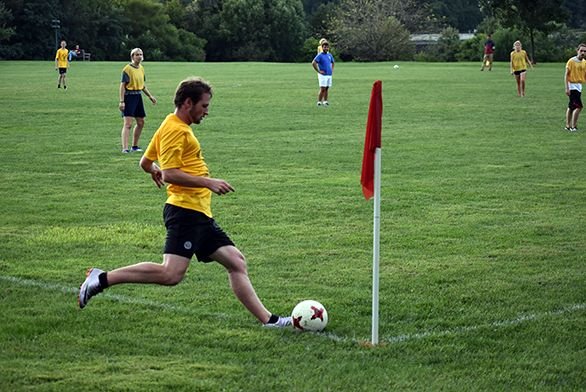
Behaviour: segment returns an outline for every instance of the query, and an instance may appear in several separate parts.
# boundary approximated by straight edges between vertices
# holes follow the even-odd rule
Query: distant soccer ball
[[[395,69],[399,69],[399,65],[396,64],[396,66],[395,64],[393,68]]]
[[[319,302],[312,300],[304,300],[296,305],[291,314],[293,325],[296,330],[317,332],[323,330],[326,326],[328,322],[328,314],[324,306]]]

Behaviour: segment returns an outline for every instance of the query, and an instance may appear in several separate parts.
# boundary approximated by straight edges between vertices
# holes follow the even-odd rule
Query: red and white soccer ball
[[[322,331],[326,326],[328,322],[328,314],[324,306],[320,303],[314,300],[304,300],[296,305],[291,314],[293,325],[295,330],[317,332]]]

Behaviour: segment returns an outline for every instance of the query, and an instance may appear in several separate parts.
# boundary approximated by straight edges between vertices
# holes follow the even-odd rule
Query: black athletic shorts
[[[570,90],[569,101],[568,109],[572,110],[579,109],[583,108],[583,106],[581,98],[581,92],[577,90]]]
[[[142,118],[146,117],[146,113],[144,108],[141,91],[136,93],[128,94],[124,96],[125,105],[123,113],[123,117],[129,117]]]
[[[524,69],[522,70],[514,71],[514,74],[518,76],[518,75],[522,75],[521,74],[526,72],[526,69]]]
[[[200,262],[208,262],[213,261],[208,257],[222,246],[235,245],[228,236],[213,219],[198,211],[187,209],[169,204],[165,204],[163,215],[167,233],[164,251],[165,254],[173,254],[185,257],[191,259],[194,253]]]
[[[67,73],[67,69],[66,67],[64,68],[58,68],[59,75],[60,74],[65,74]]]

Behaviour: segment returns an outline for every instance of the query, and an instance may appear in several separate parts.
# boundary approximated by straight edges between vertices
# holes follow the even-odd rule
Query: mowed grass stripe
[[[420,339],[458,335],[463,335],[485,329],[492,329],[513,327],[519,324],[535,321],[548,317],[562,317],[567,314],[586,310],[586,303],[566,305],[559,309],[543,312],[522,314],[512,319],[491,321],[478,325],[465,326],[447,330],[433,330],[401,335],[381,337],[381,343],[398,344]],[[142,298],[113,294],[107,292],[99,294],[99,297],[124,304],[143,306],[147,308],[157,308],[172,312],[201,315],[201,313],[188,308],[166,303],[162,303]],[[33,287],[51,291],[59,291],[69,294],[75,294],[79,293],[79,288],[73,288],[51,283],[0,275],[0,280],[27,287]],[[331,339],[336,342],[349,342],[363,345],[369,343],[369,338],[345,337],[326,331],[311,334]],[[220,320],[230,321],[231,317],[227,314],[216,315]]]

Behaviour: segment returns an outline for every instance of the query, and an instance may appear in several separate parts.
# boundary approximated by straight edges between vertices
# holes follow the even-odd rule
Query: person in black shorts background
[[[146,115],[142,99],[142,92],[150,99],[153,104],[157,103],[156,99],[150,92],[146,85],[146,80],[144,68],[141,64],[144,58],[142,49],[138,48],[131,49],[131,62],[124,67],[122,71],[122,76],[119,91],[119,108],[122,113],[124,120],[121,136],[122,153],[137,152],[143,152],[139,145],[139,140],[145,123],[144,119]],[[128,141],[133,120],[137,121],[133,131],[133,139],[131,148],[129,150]]]
[[[586,44],[582,43],[577,47],[577,55],[569,59],[566,65],[565,75],[564,79],[565,83],[565,91],[569,98],[569,103],[566,112],[566,124],[565,129],[572,132],[576,132],[579,115],[583,107],[581,96],[582,86],[586,81]]]

